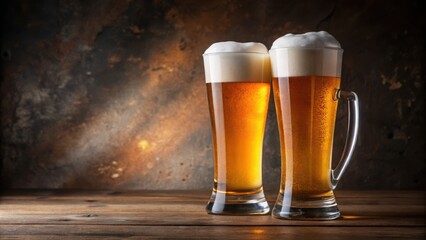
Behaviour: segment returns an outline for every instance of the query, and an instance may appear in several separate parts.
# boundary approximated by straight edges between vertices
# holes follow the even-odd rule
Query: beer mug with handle
[[[357,95],[353,92],[340,90],[342,56],[343,52],[338,41],[331,35],[323,31],[296,35],[288,34],[276,40],[270,51],[273,79],[273,91],[279,129],[282,167],[280,192],[272,212],[273,216],[278,218],[299,219],[316,219],[323,220],[339,218],[340,214],[333,191],[351,159],[357,137],[359,116]],[[331,162],[333,139],[337,106],[339,99],[348,104],[348,129],[345,147],[340,161],[335,169],[331,169]]]
[[[214,44],[207,49],[203,55],[208,98],[212,126],[214,165],[214,183],[212,195],[206,209],[209,214],[236,214],[240,215],[259,214],[265,214],[269,212],[269,206],[265,199],[262,184],[262,150],[265,126],[270,92],[271,70],[268,50],[263,44],[255,43],[220,42]]]

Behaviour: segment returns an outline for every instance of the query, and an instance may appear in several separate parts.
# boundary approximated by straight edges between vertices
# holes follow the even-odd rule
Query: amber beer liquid
[[[212,125],[215,169],[214,172],[214,191],[219,191],[231,195],[244,195],[258,193],[262,191],[262,148],[264,132],[268,107],[270,88],[270,83],[254,82],[228,82],[226,83],[207,83],[207,88],[210,112],[211,116],[214,120]]]
[[[336,77],[306,76],[301,77],[290,77],[274,78],[272,79],[281,143],[281,152],[285,153],[282,157],[283,166],[282,167],[281,185],[286,186],[285,180],[292,174],[292,194],[296,199],[305,200],[321,198],[333,198],[333,193],[330,187],[330,175],[332,146],[333,142],[334,126],[338,101],[333,100],[336,90],[340,88],[340,78]]]
[[[264,197],[262,181],[262,151],[265,125],[266,121],[270,91],[271,71],[269,57],[266,47],[262,44],[254,43],[221,42],[213,44],[203,55],[206,78],[207,93],[211,120],[212,132],[214,170],[213,189],[211,197],[206,207],[207,212],[211,214],[245,215],[256,214],[265,214],[269,212],[269,206]]]
[[[318,220],[329,220],[338,218],[340,214],[333,191],[347,166],[351,158],[357,137],[358,127],[358,101],[355,93],[341,90],[340,86],[342,57],[343,52],[338,41],[332,36],[326,32],[311,32],[303,34],[288,34],[276,40],[270,50],[273,79],[273,92],[279,130],[281,151],[281,181],[279,194],[271,214],[276,218]],[[331,169],[333,139],[337,107],[339,100],[346,100],[348,107],[348,132],[345,147],[339,163],[335,169]]]

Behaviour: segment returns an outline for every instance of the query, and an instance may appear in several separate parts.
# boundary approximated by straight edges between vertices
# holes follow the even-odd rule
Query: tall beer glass
[[[305,219],[334,219],[340,216],[333,192],[352,155],[358,133],[358,102],[356,93],[340,90],[342,55],[343,51],[335,38],[326,32],[312,32],[299,35],[288,34],[276,40],[270,51],[273,74],[273,91],[280,136],[282,167],[280,192],[272,213],[276,218]],[[337,169],[331,170],[331,160],[334,130],[338,100],[343,100],[348,104],[349,124],[345,148]]]
[[[211,198],[206,208],[207,212],[211,214],[264,214],[269,212],[269,207],[264,196],[262,184],[262,148],[270,91],[271,70],[269,56],[267,49],[263,44],[254,43],[220,42],[209,47],[203,55],[208,98],[212,128],[214,156],[214,184]]]

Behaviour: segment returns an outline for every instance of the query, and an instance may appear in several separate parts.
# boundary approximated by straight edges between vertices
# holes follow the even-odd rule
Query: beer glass
[[[276,41],[270,51],[273,76],[272,84],[280,136],[282,170],[280,191],[272,213],[273,217],[293,219],[316,219],[325,220],[338,218],[340,214],[333,191],[346,168],[351,158],[357,137],[358,127],[358,98],[354,92],[340,90],[341,67],[343,51],[337,41],[329,34],[324,32],[299,35],[287,35]],[[331,169],[331,158],[337,105],[339,100],[348,103],[348,129],[345,146],[340,161],[335,169]]]
[[[213,192],[206,208],[207,212],[211,214],[235,214],[239,215],[264,214],[269,213],[269,207],[264,196],[262,184],[262,148],[270,91],[271,70],[269,56],[267,49],[263,44],[253,43],[220,42],[212,45],[203,55],[208,98],[211,121],[213,140],[214,170],[214,181]]]

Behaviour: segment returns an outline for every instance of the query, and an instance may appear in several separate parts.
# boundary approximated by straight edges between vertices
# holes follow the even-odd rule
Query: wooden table
[[[205,191],[92,191],[39,190],[24,191],[5,191],[0,198],[0,239],[67,239],[120,239],[124,238],[141,239],[264,239],[426,239],[426,221],[425,192],[403,191],[337,191],[336,195],[343,218],[332,221],[295,221],[275,219],[269,215],[261,216],[218,216],[206,214],[204,208],[211,192]],[[271,206],[275,199],[275,194],[268,194]]]

